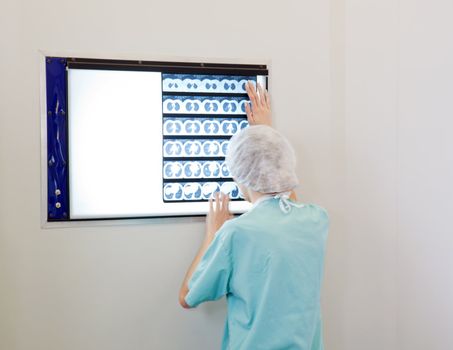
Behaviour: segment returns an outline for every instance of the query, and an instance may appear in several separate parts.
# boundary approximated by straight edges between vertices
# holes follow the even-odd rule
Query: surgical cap
[[[271,127],[263,125],[255,125],[242,130],[231,138],[227,151],[226,162],[231,174],[237,183],[241,184],[257,192],[266,193],[276,193],[293,190],[298,184],[298,180],[295,171],[296,161],[295,152],[285,137]]]

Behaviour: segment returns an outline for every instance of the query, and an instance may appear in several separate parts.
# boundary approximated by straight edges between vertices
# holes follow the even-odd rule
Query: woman
[[[226,161],[232,175],[247,200],[254,204],[250,211],[234,219],[228,209],[229,200],[227,195],[217,193],[214,200],[210,200],[206,224],[206,235],[199,251],[185,276],[180,293],[180,304],[186,308],[195,307],[202,302],[227,297],[228,309],[222,348],[235,350],[248,349],[297,349],[318,350],[323,349],[320,303],[320,293],[323,270],[324,252],[328,226],[328,217],[325,210],[315,205],[296,204],[293,190],[298,183],[295,171],[295,154],[288,141],[271,127],[269,95],[258,85],[258,94],[250,82],[246,88],[252,104],[246,108],[250,127],[239,132],[231,140]]]

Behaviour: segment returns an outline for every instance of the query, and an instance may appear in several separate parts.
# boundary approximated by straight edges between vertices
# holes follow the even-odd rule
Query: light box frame
[[[152,71],[164,73],[241,75],[259,75],[266,76],[266,88],[267,86],[268,66],[264,64],[220,63],[196,62],[170,61],[155,61],[91,58],[83,58],[63,56],[44,56],[44,69],[47,73],[46,65],[56,61],[72,68],[104,70],[115,70]],[[49,173],[47,165],[43,171],[43,186],[42,190],[43,198],[46,208],[42,210],[46,215],[45,222],[61,222],[127,220],[146,219],[161,219],[179,217],[200,217],[206,214],[149,215],[145,216],[137,216],[86,218],[70,218],[69,203],[70,198],[66,195],[66,202],[60,202],[60,208],[55,207],[56,197],[61,200],[61,193],[56,195],[49,183]],[[47,92],[44,97],[41,91],[43,103],[41,107],[42,115],[42,138],[43,142],[42,155],[46,160],[43,164],[48,162],[49,134],[47,128],[48,119],[52,117],[52,110],[49,105],[47,79],[41,80],[41,90]],[[55,117],[69,118],[65,110],[66,105],[61,105],[63,112],[56,111]],[[65,83],[65,100],[67,103],[67,70],[65,69],[66,78]],[[67,120],[61,131],[68,134]],[[68,191],[69,182],[67,169],[65,183]],[[66,163],[66,167],[71,166]]]

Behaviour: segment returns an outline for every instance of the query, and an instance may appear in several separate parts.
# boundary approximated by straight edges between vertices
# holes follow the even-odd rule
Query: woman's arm
[[[193,274],[198,265],[200,261],[210,244],[213,238],[206,234],[204,239],[199,250],[191,264],[185,276],[180,290],[179,297],[179,302],[182,307],[187,308],[191,307],[185,302],[185,298],[189,291],[188,282]]]
[[[187,308],[191,307],[185,302],[185,298],[189,291],[188,283],[202,258],[214,238],[216,233],[222,226],[225,222],[233,217],[229,211],[229,196],[220,192],[216,192],[214,200],[212,199],[209,200],[209,211],[206,220],[206,233],[203,241],[183,280],[179,295],[179,301],[182,307]]]

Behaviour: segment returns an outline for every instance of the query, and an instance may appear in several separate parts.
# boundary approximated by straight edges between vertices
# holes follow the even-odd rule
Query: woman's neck
[[[270,195],[263,193],[257,192],[250,190],[249,191],[249,199],[252,204],[253,204],[261,198],[263,197],[267,197]]]

